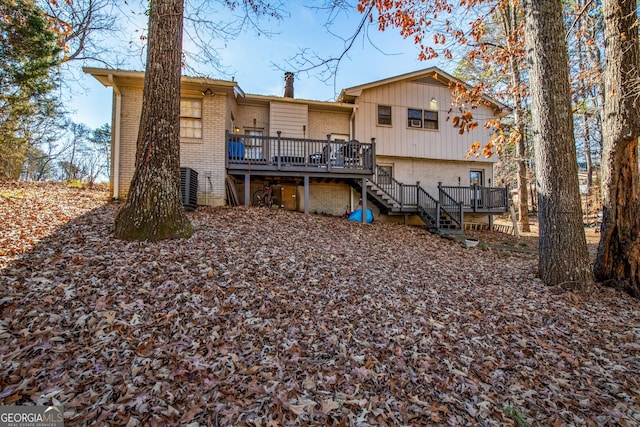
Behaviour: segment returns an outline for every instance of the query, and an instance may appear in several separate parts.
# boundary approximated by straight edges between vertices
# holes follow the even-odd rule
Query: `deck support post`
[[[281,140],[281,131],[277,131],[277,170],[281,170],[282,162]]]
[[[365,224],[367,223],[367,178],[363,178],[362,181],[362,223]]]
[[[307,214],[309,213],[309,176],[305,174],[304,179],[304,213]]]
[[[332,153],[331,138],[331,134],[327,134],[327,141],[326,146],[328,149],[326,150],[327,154],[327,159],[325,160],[327,163],[327,171],[330,172],[332,171]]]
[[[244,177],[244,201],[245,201],[244,205],[247,207],[251,205],[250,183],[250,174],[245,172]]]

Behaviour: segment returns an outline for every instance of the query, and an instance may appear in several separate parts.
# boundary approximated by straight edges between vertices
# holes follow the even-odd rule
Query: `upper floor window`
[[[378,115],[377,124],[379,125],[383,125],[388,126],[392,125],[391,112],[391,106],[379,105],[378,106]]]
[[[408,109],[408,121],[407,126],[411,128],[420,128],[438,130],[438,111],[415,109]]]
[[[180,104],[180,138],[187,138],[202,139],[202,100],[198,99],[181,99]]]

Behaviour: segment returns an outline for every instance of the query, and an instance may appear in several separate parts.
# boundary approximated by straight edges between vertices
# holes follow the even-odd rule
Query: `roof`
[[[357,97],[361,95],[363,91],[373,88],[392,84],[405,81],[414,81],[419,79],[425,82],[440,83],[447,86],[452,82],[461,84],[468,88],[472,87],[461,80],[454,77],[442,70],[436,67],[430,67],[425,69],[415,71],[360,85],[347,88],[342,90],[338,98],[339,102],[353,103]],[[505,111],[510,111],[510,108],[496,100],[487,96],[483,96],[483,99],[489,103],[493,109],[501,112]]]
[[[93,76],[106,87],[111,87],[115,84],[119,85],[124,84],[136,86],[140,86],[143,84],[145,72],[141,71],[122,70],[118,69],[84,67],[82,71]],[[244,93],[237,82],[224,80],[214,79],[207,77],[199,77],[181,76],[181,85],[184,87],[200,90],[207,88],[216,91],[232,92],[244,97]]]
[[[198,77],[182,76],[181,81],[183,89],[203,91],[208,88],[215,92],[220,91],[234,94],[239,101],[247,103],[265,104],[271,102],[281,102],[301,104],[305,104],[312,108],[319,109],[334,110],[353,109],[355,101],[365,90],[404,81],[411,81],[420,80],[424,83],[441,84],[446,86],[451,82],[456,82],[471,88],[471,86],[436,67],[427,68],[348,88],[342,90],[337,101],[322,101],[274,96],[250,94],[245,94],[237,82],[206,77]],[[145,73],[141,71],[121,70],[117,69],[84,67],[83,72],[92,75],[105,86],[124,85],[138,86],[142,87]],[[489,97],[482,97],[489,103],[492,108],[500,113],[510,111],[509,107]]]
[[[271,102],[280,102],[296,104],[304,104],[316,110],[331,110],[336,111],[353,110],[353,104],[348,104],[340,102],[309,100],[298,98],[250,94],[246,94],[239,86],[237,82],[233,81],[214,79],[206,77],[199,77],[181,76],[181,82],[182,88],[187,90],[202,91],[208,88],[215,92],[229,92],[233,91],[238,102],[250,104],[267,104]],[[137,71],[102,68],[95,68],[85,67],[82,71],[93,76],[106,87],[110,87],[116,85],[142,87],[144,80],[145,71]]]
[[[272,102],[276,102],[296,104],[303,104],[307,105],[311,108],[319,110],[353,110],[354,105],[349,103],[330,101],[321,101],[298,98],[294,98],[268,95],[246,94],[242,101],[243,103],[266,104]]]

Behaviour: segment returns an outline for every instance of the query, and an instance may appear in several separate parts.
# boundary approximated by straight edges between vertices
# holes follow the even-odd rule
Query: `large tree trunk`
[[[179,134],[180,85],[182,52],[183,0],[155,0],[150,2],[149,34],[146,72],[144,81],[143,104],[137,144],[136,167],[126,203],[115,218],[115,236],[127,240],[147,240],[154,241],[170,238],[187,238],[193,231],[182,206],[180,188]]]
[[[514,111],[514,121],[520,137],[516,143],[516,160],[518,175],[518,203],[520,231],[525,232],[530,232],[530,228],[528,204],[528,189],[527,168],[525,159],[526,155],[525,137],[523,111],[523,104],[519,89],[522,84],[520,76],[520,70],[517,61],[512,56],[512,79],[516,92],[516,101]]]
[[[604,141],[602,163],[603,222],[595,269],[597,279],[624,288],[635,297],[640,297],[640,192],[638,158],[639,112],[636,104],[638,95],[637,86],[640,81],[638,39],[636,5],[636,0],[606,0],[602,3],[605,22],[605,102]]]
[[[514,125],[519,135],[519,139],[516,143],[516,161],[518,177],[518,204],[520,231],[525,232],[530,232],[530,228],[528,202],[528,189],[527,168],[525,158],[526,156],[524,115],[524,111],[521,87],[523,85],[518,58],[515,53],[518,49],[513,44],[518,42],[519,38],[515,36],[520,25],[519,18],[519,8],[512,3],[514,2],[509,2],[500,14],[510,53],[509,57],[511,73],[511,83],[514,96],[514,107],[513,111],[514,121]]]
[[[538,189],[539,247],[539,276],[548,285],[569,285],[573,288],[585,288],[592,283],[593,277],[588,255],[582,220],[570,95],[567,46],[564,37],[565,31],[562,12],[562,2],[558,0],[525,0],[525,42],[530,70],[532,116]]]

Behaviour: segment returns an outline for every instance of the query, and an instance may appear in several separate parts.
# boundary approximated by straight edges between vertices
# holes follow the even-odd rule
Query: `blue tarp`
[[[229,141],[228,143],[229,157],[231,159],[243,159],[244,157],[245,146],[242,142],[234,141]]]
[[[351,221],[362,222],[362,209],[356,209],[347,219]],[[372,223],[373,221],[373,214],[371,210],[367,208],[366,217],[366,222],[368,223]]]

